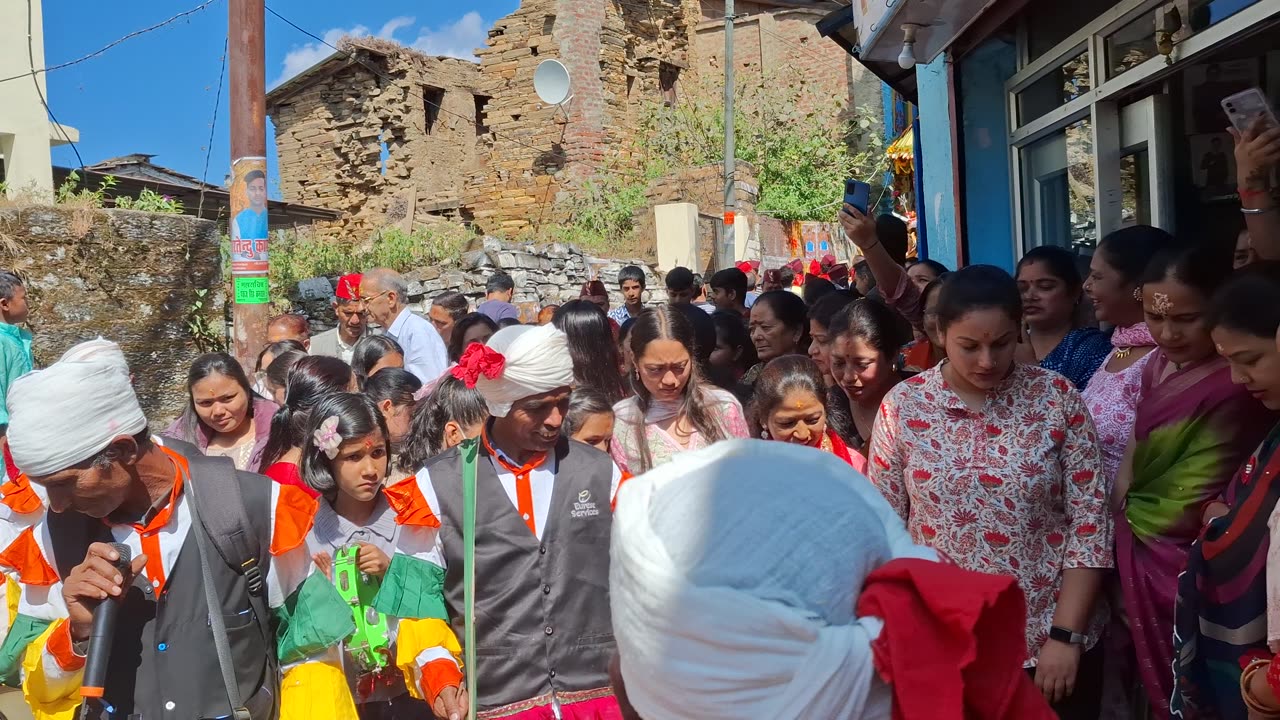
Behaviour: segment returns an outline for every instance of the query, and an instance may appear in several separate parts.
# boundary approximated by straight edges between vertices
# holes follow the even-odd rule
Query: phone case
[[[1240,92],[1222,99],[1221,104],[1233,127],[1242,132],[1252,126],[1258,116],[1265,116],[1273,127],[1278,124],[1274,113],[1271,109],[1265,95],[1260,89],[1255,87]]]
[[[869,184],[854,180],[847,180],[845,184],[845,189],[844,202],[857,208],[861,213],[866,214],[868,210],[870,190]]]

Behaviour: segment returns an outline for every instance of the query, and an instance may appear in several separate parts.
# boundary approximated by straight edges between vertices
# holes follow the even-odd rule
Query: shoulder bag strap
[[[250,716],[240,696],[231,654],[230,644],[225,625],[209,559],[210,551],[209,547],[210,542],[206,535],[206,527],[201,519],[201,515],[204,508],[197,499],[193,484],[188,476],[188,490],[192,495],[191,511],[197,522],[193,523],[192,531],[195,532],[209,619],[219,666],[230,709],[235,720],[247,720]]]
[[[475,600],[476,480],[479,440],[471,439],[463,442],[459,448],[462,467],[463,501],[464,583],[464,659],[468,700],[468,720],[476,720],[477,712]]]
[[[200,519],[215,549],[227,565],[246,577],[251,596],[261,596],[265,593],[263,559],[266,555],[265,539],[255,532],[248,519],[238,473],[233,463],[228,458],[200,456],[187,459],[194,475],[199,474],[210,486],[217,488],[216,501],[201,505]]]

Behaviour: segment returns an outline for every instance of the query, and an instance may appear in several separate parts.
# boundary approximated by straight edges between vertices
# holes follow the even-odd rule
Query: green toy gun
[[[380,581],[363,573],[358,569],[359,545],[351,544],[339,548],[336,554],[334,566],[334,582],[341,597],[351,608],[356,630],[347,642],[347,649],[360,668],[361,673],[377,672],[388,666],[391,660],[391,650],[386,617],[373,607],[373,601],[379,589]]]

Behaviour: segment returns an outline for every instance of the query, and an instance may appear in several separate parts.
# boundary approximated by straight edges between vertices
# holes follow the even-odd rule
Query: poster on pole
[[[233,178],[230,192],[231,218],[229,225],[231,241],[231,267],[233,275],[267,275],[269,266],[268,257],[269,228],[268,223],[266,157],[246,157],[233,161]]]

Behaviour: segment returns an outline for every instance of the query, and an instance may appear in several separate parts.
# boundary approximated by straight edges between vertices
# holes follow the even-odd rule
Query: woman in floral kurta
[[[966,569],[1016,576],[1027,600],[1026,666],[1044,674],[1036,680],[1062,717],[1096,717],[1102,670],[1099,655],[1091,652],[1106,620],[1105,608],[1096,601],[1102,573],[1067,573],[1112,567],[1112,523],[1107,508],[1108,496],[1094,426],[1079,394],[1064,377],[1039,367],[1013,363],[1020,307],[1012,278],[994,267],[976,266],[957,272],[941,290],[939,319],[950,360],[897,386],[885,397],[873,439],[870,477],[907,524],[915,542],[930,545]],[[1054,625],[1080,636],[1065,644],[1048,638]]]

